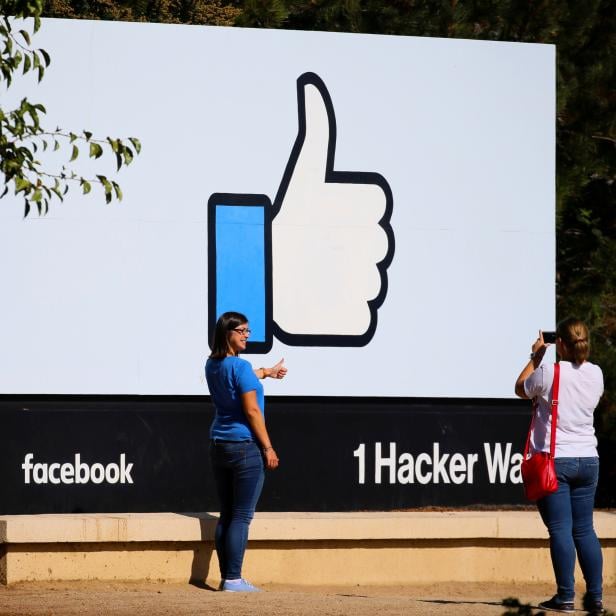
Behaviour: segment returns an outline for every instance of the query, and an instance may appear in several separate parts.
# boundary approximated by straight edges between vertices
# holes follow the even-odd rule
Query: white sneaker
[[[221,584],[221,590],[227,592],[261,592],[261,590],[248,582],[248,581],[243,578],[237,581],[232,581],[224,580]]]

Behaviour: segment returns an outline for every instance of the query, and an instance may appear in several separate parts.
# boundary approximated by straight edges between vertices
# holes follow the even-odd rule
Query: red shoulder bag
[[[554,364],[554,375],[552,388],[550,453],[542,452],[529,453],[530,439],[534,425],[536,413],[536,404],[533,405],[533,415],[527,436],[521,468],[521,472],[526,496],[530,501],[536,501],[557,490],[558,484],[554,462],[556,434],[560,368],[559,363]]]

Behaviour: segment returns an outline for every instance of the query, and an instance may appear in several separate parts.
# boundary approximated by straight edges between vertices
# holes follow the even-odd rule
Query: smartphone
[[[546,344],[551,344],[555,343],[556,339],[556,332],[554,331],[543,331],[543,339]]]

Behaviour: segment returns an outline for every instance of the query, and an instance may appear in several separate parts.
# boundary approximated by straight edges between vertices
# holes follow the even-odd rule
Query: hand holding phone
[[[545,344],[551,344],[555,343],[556,339],[556,332],[554,331],[544,331],[542,332],[543,338],[543,340]]]

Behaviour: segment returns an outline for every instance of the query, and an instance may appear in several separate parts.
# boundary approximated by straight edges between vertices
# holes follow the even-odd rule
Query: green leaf
[[[23,156],[28,162],[33,161],[33,156],[29,149],[27,148],[20,148],[20,151]]]
[[[58,141],[59,140],[54,139],[54,146],[53,151],[56,151],[60,149],[60,145]]]
[[[103,150],[99,143],[94,142],[90,142],[90,149],[89,154],[91,158],[93,158],[97,159],[101,157],[103,153]]]
[[[30,56],[27,53],[24,58],[24,62],[22,74],[26,74],[31,68],[32,65]]]
[[[120,187],[119,184],[114,181],[112,183],[117,199],[121,202],[123,195]]]
[[[127,146],[123,146],[123,150],[124,160],[125,164],[128,165],[132,162],[133,158],[133,154],[131,149]]]
[[[79,150],[77,146],[75,145],[73,145],[72,150],[72,154],[69,162],[71,162],[75,160],[78,156],[79,154]]]
[[[83,188],[83,193],[84,195],[89,193],[91,190],[91,184],[86,180],[82,180],[81,185]]]
[[[44,76],[44,70],[45,70],[43,66],[39,66],[38,69],[38,82],[41,82]]]
[[[112,185],[106,177],[101,175],[96,176],[101,183],[104,189],[106,202],[107,204],[111,202],[112,198]]]
[[[33,124],[31,131],[29,131],[33,133],[38,131],[39,127],[39,119],[36,107],[28,103],[26,106],[27,111],[31,118],[32,118]]]
[[[14,178],[15,190],[15,195],[23,191],[27,195],[30,191],[32,185],[30,181],[22,177],[18,176]]]
[[[78,137],[77,135],[71,132],[69,134],[70,143],[73,143]]]
[[[84,130],[83,132],[87,142],[88,141],[89,141],[92,136],[92,133]]]
[[[59,188],[55,187],[54,187],[50,190],[61,200],[59,201],[63,201],[63,197],[62,193]]]
[[[36,189],[33,193],[30,199],[38,204],[42,201],[42,193],[40,189]]]
[[[129,140],[132,144],[134,147],[138,155],[141,151],[141,147],[142,147],[140,142],[137,138],[131,137],[130,136]]]
[[[49,54],[43,49],[39,49],[40,52],[43,57],[45,64],[46,68],[47,67],[49,66],[51,61],[50,58]]]
[[[40,30],[41,22],[40,17],[37,15],[34,20],[34,33],[38,32],[39,28]]]
[[[24,30],[19,30],[19,32],[25,41],[28,46],[32,45],[31,44],[31,41],[30,36],[28,32]]]

